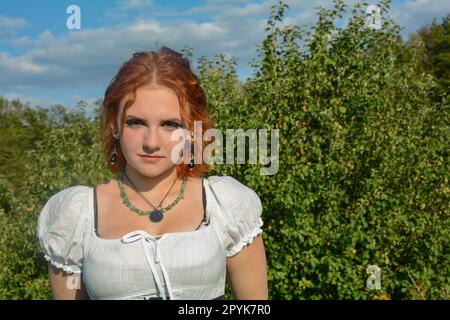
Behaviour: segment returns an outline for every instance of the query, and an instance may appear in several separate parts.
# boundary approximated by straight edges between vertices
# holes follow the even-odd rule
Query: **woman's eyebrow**
[[[168,119],[163,119],[162,122],[170,122],[168,121],[176,122],[181,124],[181,120],[177,118],[170,118]]]
[[[125,119],[127,120],[132,119],[138,120],[144,122],[144,123],[148,122],[146,120],[136,116],[132,115],[127,115]],[[178,118],[170,118],[166,119],[162,119],[161,122],[167,122],[171,121],[176,122],[180,124],[181,124],[181,120]]]

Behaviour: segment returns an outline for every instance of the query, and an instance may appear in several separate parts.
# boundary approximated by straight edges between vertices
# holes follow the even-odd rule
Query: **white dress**
[[[225,294],[226,259],[236,254],[247,244],[251,243],[256,236],[262,232],[263,221],[261,217],[262,209],[260,199],[254,191],[230,176],[211,176],[202,180],[205,193],[207,223],[197,230],[182,232],[166,233],[160,236],[155,236],[141,230],[131,232],[118,239],[100,239],[94,229],[94,188],[85,186],[75,186],[64,189],[51,197],[44,206],[38,219],[38,238],[46,259],[54,265],[70,274],[81,274],[88,294],[91,299],[149,299],[153,298],[172,299],[213,299]]]

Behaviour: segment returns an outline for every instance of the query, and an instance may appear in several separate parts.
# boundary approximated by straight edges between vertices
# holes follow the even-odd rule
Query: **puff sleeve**
[[[233,256],[242,250],[248,244],[252,243],[255,237],[262,232],[263,221],[261,216],[262,212],[262,207],[261,202],[257,194],[251,189],[232,177],[228,176],[214,176],[208,178],[210,190],[213,194],[216,202],[218,213],[215,217],[219,222],[221,226],[221,236],[223,244],[226,250],[227,257]]]
[[[82,262],[83,258],[83,236],[86,228],[87,220],[88,202],[89,188],[84,186],[74,186],[60,191],[51,197],[46,203],[42,209],[38,219],[37,232],[40,245],[46,260],[56,267],[62,269],[69,274],[74,273],[81,273]]]

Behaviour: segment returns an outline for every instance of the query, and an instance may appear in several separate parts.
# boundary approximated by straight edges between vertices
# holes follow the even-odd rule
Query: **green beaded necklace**
[[[149,204],[153,207],[153,210],[145,211],[139,209],[134,206],[129,199],[125,191],[125,187],[122,180],[125,174],[124,172],[120,172],[118,176],[118,180],[120,193],[123,203],[132,211],[140,215],[148,215],[150,220],[153,222],[160,222],[163,218],[163,213],[168,211],[177,205],[184,197],[185,188],[187,183],[187,177],[183,177],[182,184],[178,197],[169,205],[163,208],[161,207],[162,203],[172,188],[176,181],[175,179],[174,183],[167,193],[164,197],[160,204],[156,207],[152,204],[138,191],[136,187],[131,180],[127,177],[128,179],[135,189],[136,192]]]

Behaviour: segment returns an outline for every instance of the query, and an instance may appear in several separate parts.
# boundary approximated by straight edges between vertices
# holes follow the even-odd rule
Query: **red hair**
[[[204,132],[212,127],[212,123],[206,111],[206,97],[198,78],[191,70],[189,61],[182,57],[182,55],[166,47],[161,47],[158,52],[135,52],[132,58],[125,62],[111,81],[105,92],[100,120],[103,147],[106,157],[108,169],[115,174],[124,170],[126,161],[119,147],[117,148],[118,158],[114,165],[109,162],[110,155],[113,151],[115,138],[114,139],[111,124],[116,127],[118,114],[120,109],[120,103],[129,93],[131,98],[125,102],[121,122],[121,129],[124,125],[126,112],[135,101],[136,90],[145,85],[154,84],[166,87],[172,90],[177,94],[180,105],[180,115],[188,130],[193,134],[194,126],[194,121],[202,121],[201,133],[203,137]],[[209,171],[210,167],[205,163],[201,153],[200,158],[196,158],[196,162],[201,161],[191,171],[186,163],[177,164],[177,174],[182,177],[187,176],[192,177],[201,176]],[[205,142],[195,140],[203,154]]]

